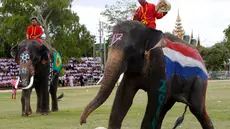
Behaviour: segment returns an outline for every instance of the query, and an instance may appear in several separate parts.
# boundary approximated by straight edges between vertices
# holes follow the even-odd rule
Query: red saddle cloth
[[[43,44],[43,40],[39,38],[36,38],[37,41],[41,44]]]

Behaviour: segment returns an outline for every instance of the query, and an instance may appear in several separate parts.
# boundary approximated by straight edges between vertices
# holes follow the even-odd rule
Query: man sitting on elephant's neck
[[[158,19],[160,19],[164,17],[167,13],[167,12],[162,13],[158,13],[155,8],[157,7],[154,4],[150,3],[149,3],[145,0],[138,0],[138,2],[139,2],[141,6],[136,9],[138,10],[136,10],[134,15],[133,20],[137,20],[141,22],[145,25],[149,27],[154,29],[156,28],[156,24],[155,20]]]
[[[42,40],[39,38],[41,37],[43,33],[42,28],[38,25],[37,24],[37,19],[35,18],[33,18],[31,19],[32,25],[30,25],[27,29],[26,35],[28,40],[33,40],[33,39],[37,40],[40,44],[42,44]]]

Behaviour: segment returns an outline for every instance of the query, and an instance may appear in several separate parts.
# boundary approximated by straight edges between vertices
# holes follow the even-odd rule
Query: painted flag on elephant
[[[59,72],[62,66],[62,60],[60,54],[56,52],[55,51],[53,55],[55,56],[53,56],[54,58],[53,62],[54,60],[53,64],[53,67],[54,71],[58,71]]]
[[[163,48],[164,56],[165,54],[166,71],[166,75],[167,79],[169,78],[175,73],[181,77],[184,78],[188,78],[192,76],[198,76],[203,79],[206,80],[208,79],[208,74],[203,60],[199,53],[196,49],[192,47],[187,44],[172,42],[166,39],[168,43],[167,47]]]

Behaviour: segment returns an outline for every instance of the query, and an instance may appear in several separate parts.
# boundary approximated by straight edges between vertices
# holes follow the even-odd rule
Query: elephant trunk
[[[110,95],[119,77],[122,72],[123,60],[124,56],[124,52],[118,49],[111,48],[109,51],[108,55],[108,59],[106,64],[104,74],[99,92],[98,93],[94,99],[88,104],[80,118],[81,120],[81,124],[86,123],[86,120],[89,115],[89,114],[95,110],[105,102]]]

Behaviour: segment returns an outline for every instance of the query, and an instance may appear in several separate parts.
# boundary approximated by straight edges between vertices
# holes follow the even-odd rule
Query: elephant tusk
[[[18,85],[20,80],[20,77],[18,77],[18,78],[15,85],[15,89],[18,89]]]
[[[21,89],[25,90],[31,88],[33,84],[34,80],[34,76],[33,75],[30,79],[30,82],[28,86],[24,88]]]
[[[121,82],[123,78],[124,74],[125,73],[122,73],[119,78],[116,84],[119,85]]]
[[[153,49],[160,47],[166,47],[167,45],[167,41],[165,39],[161,39]]]
[[[101,82],[104,76],[102,77],[101,77],[99,81],[97,83],[98,86]]]
[[[145,55],[149,53],[147,52],[151,52],[150,51],[155,49],[156,48],[162,48],[167,46],[169,44],[167,42],[163,37],[154,47],[149,50],[145,52]]]

